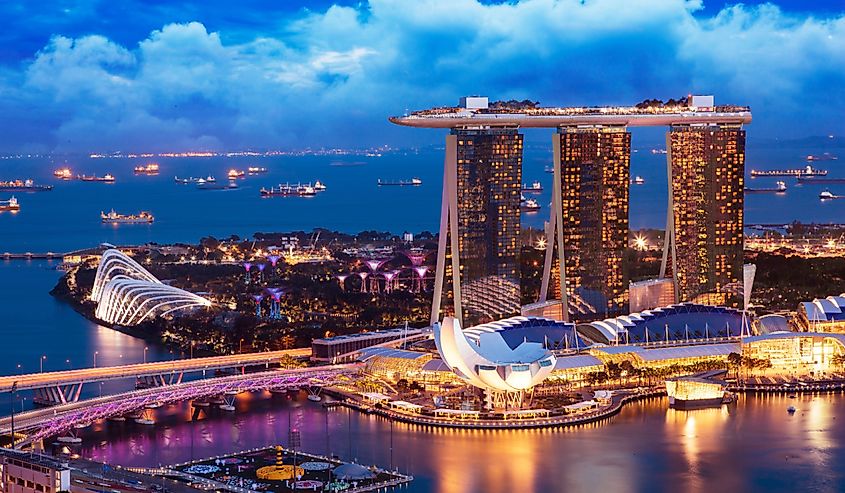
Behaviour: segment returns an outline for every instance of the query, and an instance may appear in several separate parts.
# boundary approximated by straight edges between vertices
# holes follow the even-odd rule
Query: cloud
[[[416,108],[453,103],[462,94],[481,93],[496,98],[532,98],[548,104],[611,104],[635,102],[648,97],[673,97],[690,92],[715,93],[719,101],[751,104],[755,112],[754,132],[769,135],[789,134],[788,126],[800,126],[798,134],[829,132],[839,121],[845,95],[845,16],[787,13],[772,5],[726,7],[714,15],[703,14],[701,1],[527,0],[516,3],[482,4],[474,0],[373,0],[353,7],[333,5],[321,11],[299,11],[250,28],[214,30],[197,21],[166,24],[133,43],[116,41],[108,33],[75,37],[53,36],[43,48],[18,65],[0,66],[0,108],[4,127],[15,125],[12,115],[26,114],[16,131],[0,137],[0,149],[43,148],[71,151],[207,148],[275,148],[329,145],[364,145],[433,139],[435,134],[396,128],[387,124],[385,116]]]

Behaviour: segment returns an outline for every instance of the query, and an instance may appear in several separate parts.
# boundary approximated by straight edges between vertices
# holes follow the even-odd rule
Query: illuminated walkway
[[[34,402],[44,405],[55,405],[79,401],[83,384],[123,379],[135,379],[138,386],[155,387],[181,383],[185,373],[214,371],[219,370],[236,370],[259,366],[269,367],[291,357],[308,357],[312,354],[310,348],[197,358],[106,367],[97,367],[63,371],[7,376],[0,377],[0,392],[11,392],[14,387],[17,391],[35,390]]]
[[[86,426],[96,420],[125,415],[146,408],[190,400],[258,390],[297,387],[304,385],[323,387],[347,381],[360,371],[361,364],[346,364],[329,366],[282,370],[276,370],[200,380],[161,387],[144,389],[20,413],[15,415],[15,433],[28,435],[17,443],[19,447],[39,442],[45,438],[66,432],[80,426]],[[0,418],[0,434],[9,434],[11,430],[11,417]]]

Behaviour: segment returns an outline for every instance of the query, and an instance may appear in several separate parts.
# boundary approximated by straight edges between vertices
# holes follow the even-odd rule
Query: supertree
[[[412,268],[416,274],[416,281],[414,291],[419,292],[425,292],[425,283],[424,279],[429,269],[429,266],[416,266]]]
[[[372,259],[365,261],[365,265],[368,267],[370,276],[370,292],[377,293],[379,292],[379,283],[377,275],[378,270],[387,262],[384,260],[378,260]]]
[[[396,277],[396,271],[387,271],[382,274],[385,279],[385,293],[389,293],[392,291],[394,278]]]
[[[280,306],[280,299],[283,292],[281,288],[267,288],[265,291],[269,293],[271,297],[270,319],[281,319]]]
[[[341,275],[337,275],[336,277],[338,280],[340,287],[344,292],[345,290],[345,281],[348,277],[348,275],[343,274]]]
[[[251,281],[251,270],[252,264],[248,262],[243,262],[243,266],[245,269],[245,284],[249,284]]]
[[[257,294],[252,296],[255,301],[256,305],[256,316],[257,318],[261,318],[262,314],[261,307],[261,303],[265,296],[261,294]]]
[[[266,263],[260,263],[256,265],[259,271],[259,281],[258,279],[259,284],[263,284],[263,272],[266,267]]]
[[[364,293],[368,292],[367,287],[367,278],[369,274],[366,272],[359,272],[356,274],[360,277],[362,281],[361,292]]]

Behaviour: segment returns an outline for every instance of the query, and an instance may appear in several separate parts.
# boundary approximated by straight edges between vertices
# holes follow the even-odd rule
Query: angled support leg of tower
[[[446,270],[446,259],[447,241],[449,241],[452,263],[452,282],[454,309],[455,317],[463,324],[461,305],[460,274],[460,262],[458,244],[457,217],[457,135],[448,135],[446,139],[446,148],[444,164],[444,172],[437,260],[430,323],[433,324],[439,321]]]
[[[664,245],[660,272],[659,276],[661,279],[666,277],[667,264],[671,260],[675,301],[679,302],[679,289],[677,273],[677,260],[675,230],[674,205],[674,194],[672,164],[671,129],[666,133],[666,143],[668,194],[667,217],[666,227],[664,235]]]
[[[562,317],[564,321],[569,321],[568,296],[566,289],[565,259],[563,229],[562,198],[562,190],[561,185],[562,181],[560,133],[556,132],[552,135],[553,159],[553,167],[554,171],[552,193],[552,207],[550,223],[546,230],[547,240],[547,248],[541,287],[540,301],[546,301],[548,294],[548,290],[551,279],[551,270],[553,259],[553,252],[556,245],[558,254],[559,288],[561,295],[561,305]]]

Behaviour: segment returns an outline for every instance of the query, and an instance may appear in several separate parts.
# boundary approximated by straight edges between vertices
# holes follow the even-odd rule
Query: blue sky
[[[485,94],[494,99],[529,98],[551,105],[632,103],[650,97],[666,98],[692,93],[714,93],[719,101],[752,105],[755,120],[749,131],[769,139],[845,133],[845,0],[814,2],[791,0],[738,4],[704,0],[529,0],[518,2],[478,2],[474,0],[375,0],[355,2],[242,0],[236,3],[219,0],[177,2],[151,1],[20,1],[0,2],[0,17],[5,20],[0,40],[0,152],[223,149],[426,144],[437,140],[441,133],[391,127],[385,117],[411,109],[453,103],[463,94]]]

